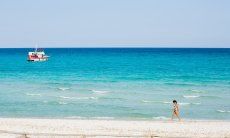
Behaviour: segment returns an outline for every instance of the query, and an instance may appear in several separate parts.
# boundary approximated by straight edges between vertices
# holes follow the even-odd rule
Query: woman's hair
[[[177,101],[175,100],[173,100],[173,103],[177,103]]]

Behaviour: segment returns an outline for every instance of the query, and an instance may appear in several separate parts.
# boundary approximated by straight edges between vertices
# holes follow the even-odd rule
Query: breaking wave
[[[63,87],[59,87],[58,89],[62,91],[65,91],[70,89],[71,88]]]
[[[116,118],[113,117],[92,117],[92,119],[105,120],[111,120]]]
[[[187,98],[199,98],[201,96],[197,95],[185,95],[182,97]]]
[[[183,95],[183,97],[187,99],[198,98],[208,98],[212,99],[221,98],[221,97],[214,95]]]
[[[201,95],[203,96],[199,96],[203,98],[216,99],[220,99],[221,97],[220,96],[210,95]]]
[[[143,103],[157,103],[168,104],[172,104],[172,102],[164,101],[154,101],[142,100]],[[182,103],[179,102],[178,104],[182,106],[191,105],[199,105],[202,103],[186,103],[180,102]]]
[[[169,120],[170,118],[163,116],[156,116],[158,117],[153,117],[154,120]]]
[[[147,100],[143,100],[140,102],[147,103],[157,103],[170,104],[172,102],[162,101],[155,101]]]
[[[182,106],[193,105],[200,105],[202,103],[177,103]]]
[[[66,99],[80,100],[87,100],[94,99],[92,100],[97,99],[99,98],[95,97],[71,97],[63,96],[59,96],[59,98]]]
[[[41,94],[31,93],[26,93],[27,96],[41,96]]]
[[[217,110],[217,112],[222,113],[230,113],[230,109],[229,111],[225,110]]]
[[[177,103],[182,106],[190,105],[192,103]]]
[[[169,102],[165,101],[162,103],[167,104],[171,104],[173,102]]]
[[[105,94],[109,93],[109,91],[105,91],[97,90],[90,90],[93,92],[97,94]]]
[[[74,97],[61,96],[59,96],[59,98],[66,99],[74,99]]]
[[[194,93],[205,93],[205,91],[193,89],[190,89],[192,90],[188,90]]]
[[[70,117],[66,117],[64,118],[71,119],[86,119],[86,117],[76,116],[68,116]]]

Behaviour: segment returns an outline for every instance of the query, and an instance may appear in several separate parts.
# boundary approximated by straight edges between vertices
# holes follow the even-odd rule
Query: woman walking
[[[176,100],[173,100],[173,104],[172,117],[172,121],[174,118],[175,115],[179,120],[180,121],[181,120],[179,114],[179,106]]]

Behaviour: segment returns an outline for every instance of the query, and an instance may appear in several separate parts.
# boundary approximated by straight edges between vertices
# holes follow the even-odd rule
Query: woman
[[[172,121],[175,115],[179,120],[180,121],[181,120],[179,116],[179,105],[178,105],[176,100],[173,100],[173,106],[172,117]]]

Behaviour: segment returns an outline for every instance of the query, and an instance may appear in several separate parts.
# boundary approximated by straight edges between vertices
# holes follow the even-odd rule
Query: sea
[[[45,62],[28,62],[27,59],[28,52],[35,50],[30,48],[0,48],[0,117],[33,118],[55,118],[78,119],[109,119],[142,120],[166,120],[170,118],[172,114],[172,100],[177,100],[179,104],[181,118],[186,119],[211,120],[230,120],[230,49],[224,48],[220,49],[216,48],[125,48],[48,48],[44,49],[46,54],[50,56],[49,60]]]

